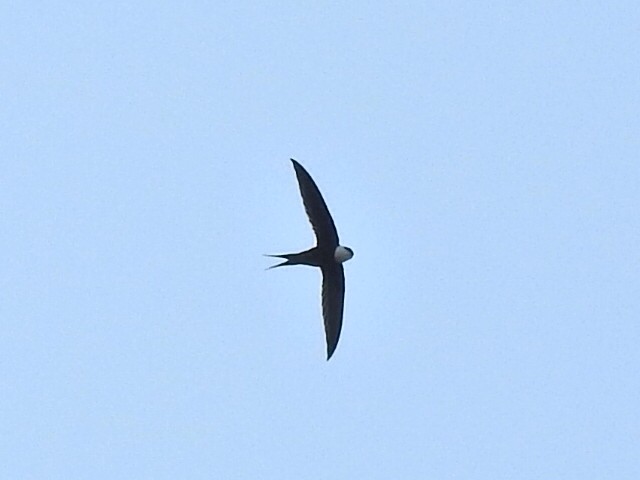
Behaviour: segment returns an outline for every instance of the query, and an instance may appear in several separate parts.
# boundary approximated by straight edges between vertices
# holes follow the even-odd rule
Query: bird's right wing
[[[306,170],[296,160],[291,159],[294,167],[305,209],[308,217],[316,236],[318,245],[336,248],[339,243],[338,233],[327,206],[317,186],[312,178]]]

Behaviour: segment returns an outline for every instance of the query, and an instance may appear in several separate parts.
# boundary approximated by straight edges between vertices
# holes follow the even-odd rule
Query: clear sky
[[[0,477],[10,479],[640,479],[640,7],[637,1],[505,2],[420,1],[408,2],[1,2],[0,24]],[[300,251],[314,244],[288,157],[298,158],[316,180],[333,214],[343,243],[353,248],[356,256],[346,264],[347,288],[343,334],[334,357],[327,363],[319,300],[320,272],[304,267],[264,271],[272,262],[261,254]]]

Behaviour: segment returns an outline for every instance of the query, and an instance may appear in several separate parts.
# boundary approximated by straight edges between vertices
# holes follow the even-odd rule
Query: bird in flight
[[[331,358],[337,346],[342,326],[345,288],[344,270],[342,264],[353,257],[353,250],[339,244],[339,238],[335,225],[324,200],[315,182],[306,170],[296,160],[291,159],[296,175],[304,206],[308,217],[316,237],[316,246],[308,250],[298,253],[275,255],[267,255],[271,257],[282,258],[286,261],[268,268],[268,269],[290,265],[307,265],[321,268],[322,275],[322,311],[323,315],[327,348],[327,361]]]

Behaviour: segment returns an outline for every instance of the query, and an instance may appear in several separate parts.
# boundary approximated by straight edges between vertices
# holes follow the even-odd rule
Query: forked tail
[[[288,265],[292,265],[295,264],[291,262],[291,259],[296,255],[294,254],[289,254],[271,255],[267,254],[263,256],[265,256],[275,258],[280,258],[287,259],[283,262],[269,267],[266,270]]]

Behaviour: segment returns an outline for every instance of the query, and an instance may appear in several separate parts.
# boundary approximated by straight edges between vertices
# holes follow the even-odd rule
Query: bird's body
[[[350,248],[339,245],[339,239],[335,225],[322,196],[314,181],[305,169],[295,160],[291,159],[295,170],[301,194],[305,208],[316,237],[317,243],[315,247],[299,253],[275,255],[270,256],[286,259],[285,261],[270,268],[292,265],[307,265],[321,268],[323,278],[322,287],[322,306],[327,346],[327,361],[333,355],[339,339],[342,325],[345,286],[343,262],[353,257],[353,252]]]

